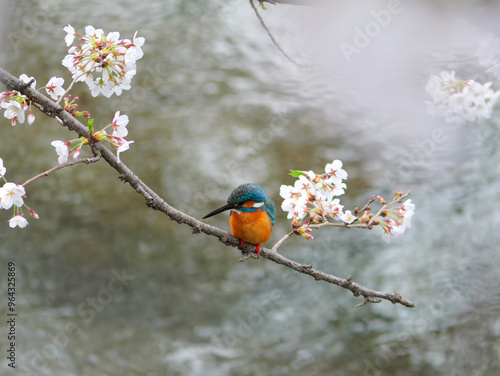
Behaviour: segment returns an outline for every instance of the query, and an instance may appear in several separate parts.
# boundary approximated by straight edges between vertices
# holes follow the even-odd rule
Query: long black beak
[[[227,210],[233,209],[237,207],[237,205],[228,203],[221,207],[213,211],[202,218],[203,219],[205,219],[220,213]]]

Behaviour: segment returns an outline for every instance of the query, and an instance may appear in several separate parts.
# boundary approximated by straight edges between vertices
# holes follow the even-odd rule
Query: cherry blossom
[[[120,153],[124,152],[128,150],[129,150],[130,144],[134,143],[134,141],[127,141],[123,139],[119,139],[119,145],[117,149],[117,155],[118,163],[121,163],[120,157]]]
[[[20,216],[19,213],[17,215],[13,217],[8,221],[9,223],[9,227],[12,228],[18,227],[20,228],[24,228],[29,224],[25,217],[21,215]]]
[[[385,219],[382,220],[380,224],[383,229],[383,238],[386,242],[390,242],[392,238],[400,235],[404,233],[406,229],[411,227],[411,220],[414,213],[415,205],[411,203],[411,199],[407,199],[401,206],[387,211]]]
[[[346,171],[342,169],[343,163],[339,160],[335,160],[331,163],[328,163],[325,167],[325,172],[333,177],[337,178],[338,179],[343,180],[347,179],[348,175]]]
[[[112,134],[113,137],[118,137],[123,138],[127,136],[128,135],[128,131],[126,127],[129,123],[129,119],[127,115],[120,115],[120,111],[117,111],[114,116],[111,126],[112,126],[114,130]]]
[[[463,123],[467,121],[472,122],[482,119],[487,119],[491,117],[492,111],[500,95],[500,91],[494,91],[490,89],[491,83],[482,84],[473,80],[462,81],[457,79],[454,71],[448,72],[444,71],[438,76],[432,75],[426,87],[426,92],[432,96],[432,102],[427,102],[429,113],[433,116],[439,116],[444,118],[446,122],[453,123]]]
[[[340,216],[340,219],[344,222],[350,224],[356,220],[358,218],[352,214],[350,210],[348,210]]]
[[[65,38],[65,41],[68,47],[69,46],[74,42],[75,36],[77,36],[80,34],[77,34],[74,28],[69,24],[67,24],[69,25],[63,28],[63,30],[68,33],[67,34]]]
[[[55,150],[58,156],[58,164],[62,164],[67,162],[69,158],[69,142],[59,141],[61,140],[56,140],[51,142],[51,146],[55,147]]]
[[[4,166],[2,158],[0,158],[0,177],[4,177],[5,175],[7,170],[6,169]]]
[[[31,111],[30,109],[28,116],[27,121],[29,125],[32,125],[34,122],[35,121],[35,117]]]
[[[2,102],[0,105],[3,109],[5,109],[4,113],[4,117],[11,120],[13,126],[17,125],[17,121],[21,122],[19,123],[24,123],[25,118],[25,114],[23,109],[20,103],[16,101],[12,100],[8,102]]]
[[[23,197],[26,193],[24,187],[20,185],[13,183],[9,182],[4,184],[2,188],[0,188],[0,209],[10,209],[14,205],[20,207],[24,205]]]
[[[61,86],[65,83],[63,78],[59,78],[54,76],[48,82],[45,87],[45,89],[47,93],[53,100],[57,100],[60,96],[64,95],[65,91],[63,87]]]

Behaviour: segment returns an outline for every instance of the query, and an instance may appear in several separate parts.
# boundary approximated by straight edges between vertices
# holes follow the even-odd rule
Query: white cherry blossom
[[[24,205],[23,197],[26,193],[24,187],[20,185],[13,183],[9,182],[4,184],[2,188],[0,188],[0,208],[5,209],[10,209],[14,205],[20,207]]]
[[[24,228],[29,224],[25,217],[21,215],[17,215],[13,217],[8,221],[9,223],[9,227],[12,228],[18,227],[20,228]]]

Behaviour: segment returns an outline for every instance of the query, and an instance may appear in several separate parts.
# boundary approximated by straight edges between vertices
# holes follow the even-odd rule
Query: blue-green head
[[[247,202],[252,201],[258,203],[267,201],[267,198],[262,188],[258,184],[250,183],[246,183],[248,184],[243,184],[234,189],[228,198],[227,203],[235,205],[243,205]]]
[[[262,188],[258,184],[252,183],[246,183],[248,184],[243,184],[234,189],[228,198],[227,204],[215,210],[201,219],[204,219],[210,217],[226,210],[234,209],[243,212],[254,212],[260,210],[266,210],[274,225],[275,219],[275,214],[276,210],[274,202],[270,199],[267,198]],[[254,206],[248,207],[243,205],[251,201],[255,202]]]

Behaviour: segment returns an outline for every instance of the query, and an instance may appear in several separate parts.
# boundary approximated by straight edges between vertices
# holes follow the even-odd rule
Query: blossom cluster
[[[27,119],[29,125],[33,124],[35,118],[31,110],[31,105],[29,99],[25,96],[14,90],[13,91],[0,92],[0,106],[4,111],[4,117],[12,121],[11,122],[12,126],[16,126],[18,122],[22,124],[26,119],[25,111],[30,110]],[[29,77],[25,74],[21,74],[19,78],[22,81],[27,84],[31,82],[31,87],[36,88],[36,81],[33,77]]]
[[[411,219],[414,213],[415,205],[411,201],[411,199],[407,199],[401,206],[385,210],[381,213],[382,219],[378,221],[383,229],[383,238],[386,242],[390,242],[391,238],[400,235],[404,233],[406,229],[411,227]]]
[[[105,35],[102,29],[96,29],[90,25],[85,28],[85,35],[78,34],[72,26],[68,25],[62,29],[66,32],[65,42],[69,47],[77,37],[81,44],[71,47],[62,62],[72,73],[73,80],[66,90],[63,86],[65,79],[58,77],[52,77],[43,88],[37,89],[35,79],[23,73],[19,79],[27,85],[36,90],[45,89],[46,93],[58,104],[63,100],[65,111],[75,117],[84,117],[88,119],[89,137],[82,137],[68,141],[56,140],[51,143],[58,156],[58,164],[66,164],[71,156],[74,160],[78,158],[84,145],[105,141],[109,142],[117,151],[117,159],[120,164],[120,153],[128,150],[134,141],[127,141],[129,117],[117,111],[111,123],[99,131],[94,130],[93,121],[88,111],[77,111],[77,106],[78,97],[71,98],[68,94],[76,81],[85,81],[90,89],[93,96],[100,94],[109,97],[114,93],[119,96],[123,91],[131,88],[131,79],[136,73],[136,61],[142,58],[143,54],[142,47],[145,41],[143,37],[137,37],[137,31],[132,39],[120,39],[119,32],[112,32]],[[0,209],[13,209],[14,214],[9,223],[10,227],[25,227],[29,224],[23,214],[23,208],[27,208],[31,216],[38,219],[38,214],[28,207],[24,202],[26,195],[24,186],[9,182],[4,178],[7,171],[0,157],[0,177],[5,183],[0,189]],[[0,109],[4,110],[3,116],[10,120],[13,126],[26,121],[30,126],[36,120],[31,110],[32,104],[29,98],[17,91],[13,90],[0,93]]]
[[[500,78],[500,38],[497,37],[491,34],[483,38],[476,51],[475,55],[478,59],[480,65],[486,68],[486,72],[491,72],[496,78]]]
[[[111,123],[101,130],[95,133],[92,131],[93,125],[93,119],[89,119],[89,128],[91,136],[95,142],[108,141],[113,147],[117,149],[117,157],[119,163],[120,161],[120,153],[126,151],[134,141],[128,141],[124,139],[128,134],[128,129],[126,128],[129,122],[129,119],[127,115],[122,115],[117,110]],[[59,164],[67,163],[70,155],[75,159],[79,157],[82,147],[83,146],[89,144],[89,140],[84,137],[80,137],[80,138],[68,141],[56,140],[50,143],[55,149],[58,156],[58,160]],[[106,128],[112,128],[113,130],[111,134],[106,133]]]
[[[0,160],[0,177],[5,182],[0,189],[0,209],[4,209],[7,210],[13,208],[14,215],[12,217],[9,221],[9,225],[11,228],[18,227],[23,228],[27,226],[28,222],[23,214],[23,207],[27,208],[31,216],[37,219],[39,218],[38,214],[30,208],[24,203],[24,198],[26,198],[26,194],[24,186],[9,182],[5,178],[7,170],[3,163],[2,157]]]
[[[371,207],[367,205],[363,210],[355,209],[354,213],[349,210],[343,211],[344,206],[340,204],[339,196],[344,195],[346,187],[345,181],[348,175],[339,159],[325,165],[325,173],[317,174],[312,171],[291,171],[291,175],[298,178],[293,186],[285,185],[280,186],[280,195],[284,200],[281,206],[284,211],[288,213],[288,219],[292,219],[292,226],[296,233],[308,239],[312,239],[310,225],[320,225],[328,224],[331,220],[343,222],[344,226],[355,226],[369,228],[376,226],[382,226],[384,240],[389,241],[393,237],[403,234],[405,230],[411,226],[411,218],[414,212],[414,206],[409,199],[402,205],[396,208],[392,205],[401,202],[404,197],[401,192],[396,192],[394,200],[390,203],[385,202],[380,196],[379,201],[384,207],[375,215],[370,212]]]
[[[342,169],[342,163],[339,159],[332,162],[326,165],[324,174],[316,174],[312,171],[292,171],[292,176],[299,177],[293,186],[282,185],[280,188],[280,195],[284,200],[281,206],[284,211],[288,212],[288,219],[294,218],[299,221],[309,215],[312,223],[323,221],[329,218],[340,220],[343,218],[343,207],[340,203],[339,199],[334,197],[344,194],[344,190],[347,185],[342,181],[348,178],[346,171]]]
[[[31,110],[31,102],[26,96],[21,94],[17,91],[13,90],[13,91],[0,92],[0,107],[4,110],[4,117],[10,120],[13,127],[19,123],[23,124],[27,118],[27,124],[32,125],[36,119]],[[64,83],[64,79],[55,77],[52,77],[46,85],[45,88],[48,95],[55,100],[66,91],[61,87]],[[36,81],[33,77],[29,77],[25,74],[21,74],[19,78],[22,81],[26,84],[30,84],[31,88],[36,89]],[[29,111],[27,117],[25,111]]]
[[[477,120],[490,118],[492,113],[493,108],[500,95],[500,91],[494,91],[490,89],[491,83],[482,84],[473,80],[469,80],[465,81],[456,79],[454,71],[449,72],[443,71],[439,76],[432,75],[426,87],[426,91],[432,98],[432,102],[427,102],[429,112],[434,116],[444,117],[447,123],[456,123],[473,122]]]
[[[143,54],[142,47],[145,41],[143,37],[137,37],[137,31],[132,40],[120,38],[119,32],[111,32],[106,35],[102,29],[96,29],[90,25],[85,27],[85,35],[79,35],[69,23],[64,29],[67,33],[65,40],[68,47],[78,38],[82,43],[70,48],[62,63],[72,74],[73,80],[85,82],[91,91],[92,96],[96,96],[101,93],[108,98],[114,93],[121,96],[122,91],[131,89],[131,80],[136,73],[136,61],[142,58]]]

